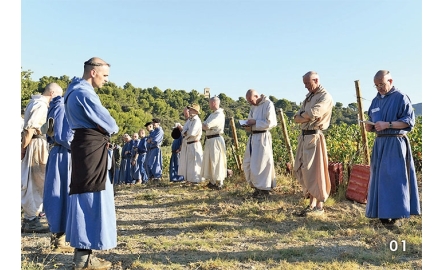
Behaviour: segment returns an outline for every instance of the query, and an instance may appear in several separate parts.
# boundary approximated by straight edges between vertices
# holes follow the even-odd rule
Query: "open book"
[[[372,122],[367,120],[363,121],[364,120],[359,120],[362,122],[366,124],[374,125],[376,124]]]
[[[240,125],[243,126],[249,126],[247,124],[247,120],[238,120]]]

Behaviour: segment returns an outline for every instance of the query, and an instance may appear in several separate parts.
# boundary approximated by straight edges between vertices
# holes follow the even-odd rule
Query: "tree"
[[[291,111],[292,109],[292,105],[290,101],[286,99],[279,99],[281,100],[277,100],[275,104],[276,109],[280,108],[284,111],[283,112]]]
[[[24,109],[31,98],[32,93],[33,94],[37,92],[38,87],[38,83],[33,81],[32,82],[31,76],[33,72],[31,70],[23,71],[22,69],[21,74],[21,113],[23,116]]]

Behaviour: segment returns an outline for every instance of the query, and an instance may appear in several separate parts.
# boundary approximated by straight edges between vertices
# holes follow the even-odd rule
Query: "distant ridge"
[[[415,113],[416,116],[421,116],[422,114],[422,103],[416,103],[418,104],[413,104],[413,106]]]

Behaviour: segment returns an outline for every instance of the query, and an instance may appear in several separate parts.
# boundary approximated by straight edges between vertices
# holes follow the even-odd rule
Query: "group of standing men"
[[[412,130],[415,124],[415,115],[410,98],[393,85],[393,78],[388,70],[379,70],[374,77],[374,86],[378,92],[369,109],[368,114],[371,124],[364,124],[367,132],[376,132],[376,137],[372,152],[368,196],[368,201],[366,207],[366,217],[371,218],[378,218],[383,225],[389,229],[397,228],[402,225],[401,220],[412,215],[420,215],[420,202],[415,169],[412,153],[407,133]],[[300,183],[304,197],[310,200],[308,206],[295,215],[301,216],[314,215],[318,216],[324,214],[324,204],[330,195],[331,185],[328,169],[328,156],[325,136],[323,132],[329,127],[334,103],[332,97],[321,84],[318,72],[310,71],[302,76],[303,83],[308,92],[293,120],[301,128],[293,166],[294,178]],[[249,114],[245,127],[250,133],[247,144],[243,162],[243,168],[247,182],[255,189],[253,197],[263,195],[267,196],[276,183],[273,160],[272,140],[269,130],[276,125],[276,117],[273,103],[265,95],[259,95],[255,90],[251,89],[246,92],[246,100],[252,105]]]
[[[159,182],[162,175],[162,154],[161,147],[164,137],[164,132],[160,124],[161,120],[158,118],[154,118],[152,122],[148,122],[144,125],[149,135],[146,135],[145,129],[140,129],[138,133],[134,133],[132,138],[128,134],[124,134],[122,137],[124,144],[119,154],[121,158],[119,172],[116,174],[114,183],[118,185],[121,184],[145,184],[150,180],[153,182]]]
[[[104,250],[116,247],[117,243],[116,219],[111,169],[112,149],[109,138],[119,130],[115,120],[101,102],[94,89],[102,87],[108,80],[110,64],[99,58],[95,57],[84,62],[83,78],[74,77],[63,96],[61,87],[54,83],[49,84],[41,95],[33,96],[25,111],[21,147],[21,198],[24,218],[22,224],[22,232],[46,232],[38,217],[38,213],[44,204],[53,246],[66,251],[74,247],[73,269],[109,269],[112,263],[93,256],[92,250]],[[420,214],[419,198],[414,165],[407,134],[414,126],[415,116],[410,99],[393,86],[393,80],[389,71],[381,70],[376,73],[374,80],[378,94],[373,100],[368,113],[370,119],[375,124],[366,124],[366,130],[377,134],[372,152],[370,180],[366,216],[370,218],[379,218],[383,224],[394,225],[400,219]],[[301,128],[294,166],[294,175],[301,185],[305,197],[310,199],[309,205],[297,215],[303,216],[310,214],[322,215],[325,211],[323,205],[330,193],[327,150],[323,131],[329,128],[333,105],[333,98],[320,83],[318,73],[311,71],[302,76],[305,87],[309,92],[293,119]],[[193,185],[209,179],[208,188],[220,190],[227,175],[226,151],[223,136],[225,116],[218,97],[213,97],[208,101],[212,112],[204,122],[199,118],[200,105],[193,104],[184,108],[185,124],[175,126],[180,132],[181,145],[176,145],[178,172],[188,184]],[[250,134],[248,139],[243,161],[243,168],[246,180],[254,190],[253,196],[267,195],[276,185],[271,134],[270,130],[277,125],[274,104],[267,96],[258,94],[253,88],[246,92],[246,99],[251,106],[245,127]],[[140,132],[142,142],[122,149],[120,175],[132,172],[131,181],[147,181],[151,175],[154,179],[160,179],[162,172],[162,156],[160,147],[163,139],[163,132],[158,118],[145,125],[151,133],[145,137],[144,132]],[[205,130],[205,150],[200,141]],[[143,176],[143,168],[147,177]]]
[[[378,93],[373,100],[367,113],[370,121],[365,124],[366,132],[376,132],[370,163],[370,175],[365,217],[378,219],[387,229],[396,229],[402,225],[401,220],[412,215],[420,215],[420,202],[415,168],[410,145],[407,133],[412,130],[415,124],[415,114],[410,98],[393,85],[393,78],[388,70],[380,70],[373,76],[374,86]],[[310,71],[303,76],[303,83],[309,92],[293,120],[300,125],[301,131],[299,136],[294,165],[294,176],[300,182],[304,196],[310,200],[309,205],[296,215],[302,216],[311,215],[324,215],[323,205],[329,196],[331,187],[328,170],[328,157],[325,139],[322,131],[329,128],[333,105],[332,97],[320,83],[319,75],[315,71]]]
[[[44,208],[51,235],[51,245],[56,250],[68,252],[74,249],[73,269],[109,269],[112,263],[98,258],[92,254],[92,250],[105,250],[113,248],[117,245],[117,233],[113,186],[111,182],[111,151],[110,136],[117,133],[119,129],[114,119],[103,105],[94,89],[102,87],[108,80],[110,64],[99,58],[95,57],[84,62],[83,78],[74,77],[62,97],[63,91],[56,83],[49,83],[41,95],[34,95],[25,110],[21,149],[22,206],[24,218],[22,222],[22,232],[42,233],[49,231],[41,223],[37,213]]]
[[[203,123],[198,115],[201,113],[200,105],[195,103],[183,109],[183,113],[186,120],[184,125],[178,124],[175,128],[179,129],[182,142],[175,152],[180,154],[178,160],[178,175],[183,176],[183,180],[189,185],[195,185],[200,183],[205,180],[209,180],[207,187],[214,190],[219,190],[223,188],[224,181],[227,176],[227,162],[225,141],[223,137],[225,122],[225,115],[223,110],[220,106],[220,99],[216,96],[209,98],[209,106],[212,112]],[[205,141],[203,150],[201,142],[203,131],[205,131]]]

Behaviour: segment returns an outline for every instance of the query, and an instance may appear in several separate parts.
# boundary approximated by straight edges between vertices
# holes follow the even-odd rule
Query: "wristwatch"
[[[392,128],[393,126],[391,120],[389,123],[389,128]]]

